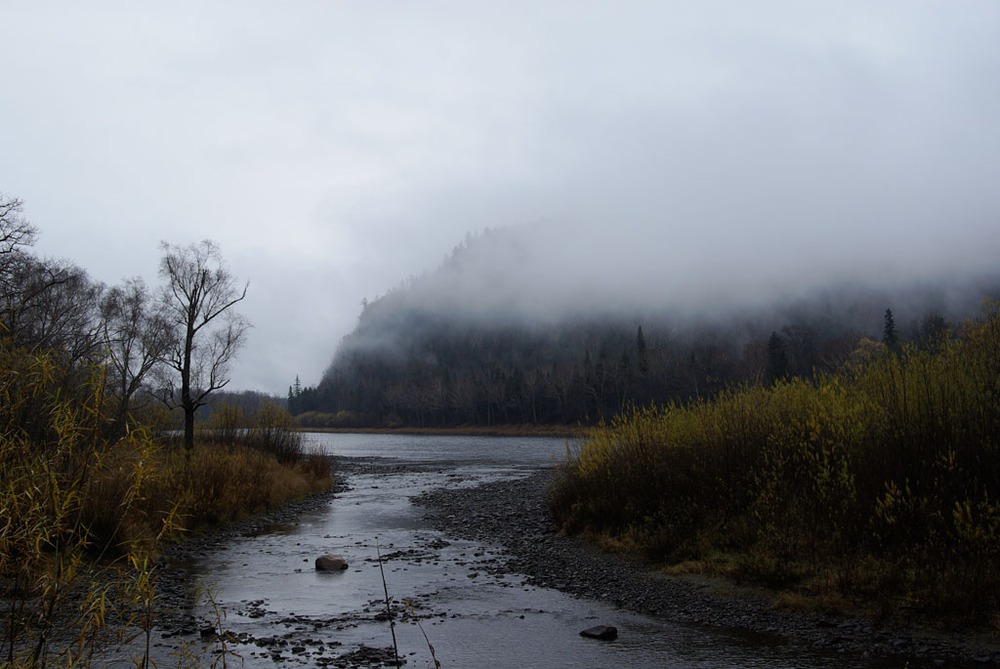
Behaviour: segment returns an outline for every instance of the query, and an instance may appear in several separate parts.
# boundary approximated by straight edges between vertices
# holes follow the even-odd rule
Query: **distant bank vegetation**
[[[303,428],[500,426],[514,424],[591,425],[610,420],[630,407],[708,400],[733,387],[835,372],[858,354],[859,343],[866,339],[881,341],[886,303],[881,295],[859,295],[852,301],[845,295],[838,304],[812,303],[775,311],[694,321],[672,320],[666,315],[588,317],[543,324],[468,321],[456,315],[430,313],[399,299],[368,306],[356,331],[347,338],[318,387],[303,387],[297,380],[289,387],[287,407]],[[935,309],[933,300],[905,306],[896,312],[898,342],[923,346],[948,332],[963,316],[975,314],[983,293],[977,291],[960,310]]]
[[[787,377],[725,390],[711,400],[631,410],[603,425],[567,463],[551,493],[551,507],[565,531],[585,533],[609,548],[640,552],[663,564],[683,564],[785,588],[784,602],[802,600],[837,609],[865,605],[882,615],[937,614],[995,625],[1000,611],[1000,308],[992,302],[981,318],[918,346],[895,343],[891,322],[887,322],[887,343],[863,342],[839,369],[807,378]]]

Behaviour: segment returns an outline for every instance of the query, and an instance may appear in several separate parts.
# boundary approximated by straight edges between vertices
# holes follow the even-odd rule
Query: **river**
[[[776,637],[694,625],[682,625],[626,612],[599,601],[576,598],[553,589],[531,586],[523,575],[491,571],[500,556],[497,546],[456,539],[435,530],[426,518],[427,510],[411,503],[411,498],[425,491],[521,477],[558,462],[566,453],[567,441],[554,438],[522,438],[334,434],[308,434],[307,447],[353,462],[347,488],[319,510],[308,511],[289,523],[267,527],[197,551],[183,567],[211,598],[192,599],[191,613],[203,627],[217,623],[227,634],[228,666],[360,666],[363,659],[377,654],[359,649],[392,647],[391,629],[385,615],[384,587],[396,604],[396,642],[406,667],[434,667],[430,645],[442,667],[610,667],[635,669],[733,667],[892,667],[861,656],[825,653]],[[203,640],[188,629],[188,635],[155,636],[155,655],[161,668],[178,664],[169,656],[183,644],[206,665],[219,657],[220,641]],[[351,566],[339,573],[316,572],[313,560],[325,552],[341,554]],[[582,638],[578,632],[598,624],[616,625],[620,634],[614,642]]]

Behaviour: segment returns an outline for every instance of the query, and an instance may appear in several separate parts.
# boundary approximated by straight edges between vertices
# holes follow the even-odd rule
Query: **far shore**
[[[504,425],[482,426],[468,425],[452,427],[422,427],[404,426],[391,428],[363,427],[297,427],[295,431],[302,432],[372,434],[431,435],[456,436],[536,437],[582,438],[586,436],[591,428],[585,426],[517,424],[518,425]]]

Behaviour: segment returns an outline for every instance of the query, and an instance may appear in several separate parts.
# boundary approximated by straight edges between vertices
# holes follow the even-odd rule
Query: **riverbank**
[[[217,623],[194,613],[196,603],[203,600],[212,593],[203,591],[203,587],[211,588],[211,583],[203,584],[191,575],[191,564],[219,547],[238,538],[257,535],[277,526],[294,523],[305,514],[317,511],[331,504],[337,495],[345,490],[347,477],[344,473],[334,470],[334,484],[328,489],[316,492],[245,520],[216,526],[187,536],[182,540],[166,545],[157,561],[156,582],[156,598],[157,602],[156,625],[162,639],[177,639],[183,644],[199,638],[207,628]],[[173,644],[160,644],[172,649]]]
[[[497,548],[477,561],[478,583],[500,582],[509,575],[524,574],[530,585],[553,589],[680,624],[746,632],[791,649],[815,649],[857,657],[887,658],[862,666],[965,667],[1000,665],[1000,651],[985,639],[893,627],[865,621],[773,610],[766,592],[692,576],[670,577],[651,571],[645,565],[602,553],[581,541],[556,534],[547,513],[546,488],[553,472],[542,471],[523,478],[467,487],[471,480],[448,473],[448,488],[435,488],[411,498],[424,520],[448,540],[465,539]],[[187,643],[217,639],[214,621],[193,614],[195,572],[190,567],[229,543],[272,532],[276,526],[297,525],[304,516],[328,506],[345,510],[357,483],[365,479],[365,495],[396,484],[414,472],[426,471],[429,465],[417,465],[376,458],[337,458],[337,491],[322,493],[245,522],[196,536],[174,548],[160,575],[161,616],[157,622],[162,652],[171,652]],[[322,639],[314,628],[331,620],[348,627],[372,623],[374,613],[358,610],[313,618],[287,614],[272,602],[237,603],[234,617],[244,617],[249,612],[262,615],[263,628],[288,644],[284,658],[301,664],[309,657],[307,639]],[[469,570],[464,553],[454,564],[440,554],[449,543],[436,538],[435,533],[391,558],[394,585],[401,593],[415,590],[399,580],[407,567],[413,572],[442,560],[434,573],[459,568],[461,574]],[[256,630],[255,636],[225,634],[248,657],[271,652],[274,639]],[[433,594],[420,598],[427,621],[454,617]],[[325,656],[342,663],[335,666],[362,666],[348,655],[364,647],[329,646]],[[358,562],[358,575],[372,568],[370,557]],[[431,637],[439,648],[446,643],[440,628]],[[314,550],[286,547],[293,554],[315,555]],[[281,533],[266,550],[282,545]],[[848,660],[843,666],[858,666],[857,660]],[[324,639],[336,643],[340,635]],[[614,625],[615,619],[599,620]]]
[[[546,489],[554,474],[548,470],[518,480],[491,483],[471,488],[434,490],[413,500],[427,509],[427,519],[446,535],[502,546],[507,557],[495,569],[526,574],[533,585],[554,588],[581,597],[602,600],[624,609],[676,622],[738,629],[785,638],[792,642],[865,656],[895,658],[915,666],[1000,666],[1000,641],[994,636],[967,631],[914,628],[861,619],[845,619],[823,614],[781,611],[772,608],[773,593],[700,576],[668,576],[639,562],[601,552],[580,540],[556,534],[547,511]]]

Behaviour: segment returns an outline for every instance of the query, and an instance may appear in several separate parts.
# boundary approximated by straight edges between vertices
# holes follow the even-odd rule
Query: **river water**
[[[309,434],[306,438],[311,449],[365,463],[348,481],[349,488],[319,510],[305,513],[293,523],[271,527],[199,552],[184,566],[211,596],[192,601],[192,613],[206,625],[215,621],[227,633],[228,666],[357,666],[344,658],[362,647],[384,649],[392,647],[392,631],[385,615],[384,588],[396,604],[396,644],[408,667],[434,667],[430,645],[442,667],[613,667],[620,668],[797,667],[886,667],[863,657],[822,654],[781,639],[705,627],[680,625],[621,611],[601,602],[575,598],[555,590],[530,586],[520,574],[491,574],[489,567],[499,556],[499,548],[441,535],[424,518],[428,510],[413,505],[410,498],[430,489],[471,485],[522,476],[560,461],[568,446],[564,439],[332,434]],[[159,667],[175,666],[169,655],[183,644],[189,653],[201,654],[205,665],[219,658],[220,642],[194,638],[155,638]],[[339,553],[351,564],[348,570],[336,573],[316,572],[312,566],[317,555]],[[620,637],[610,642],[581,638],[579,631],[598,624],[616,625]]]

